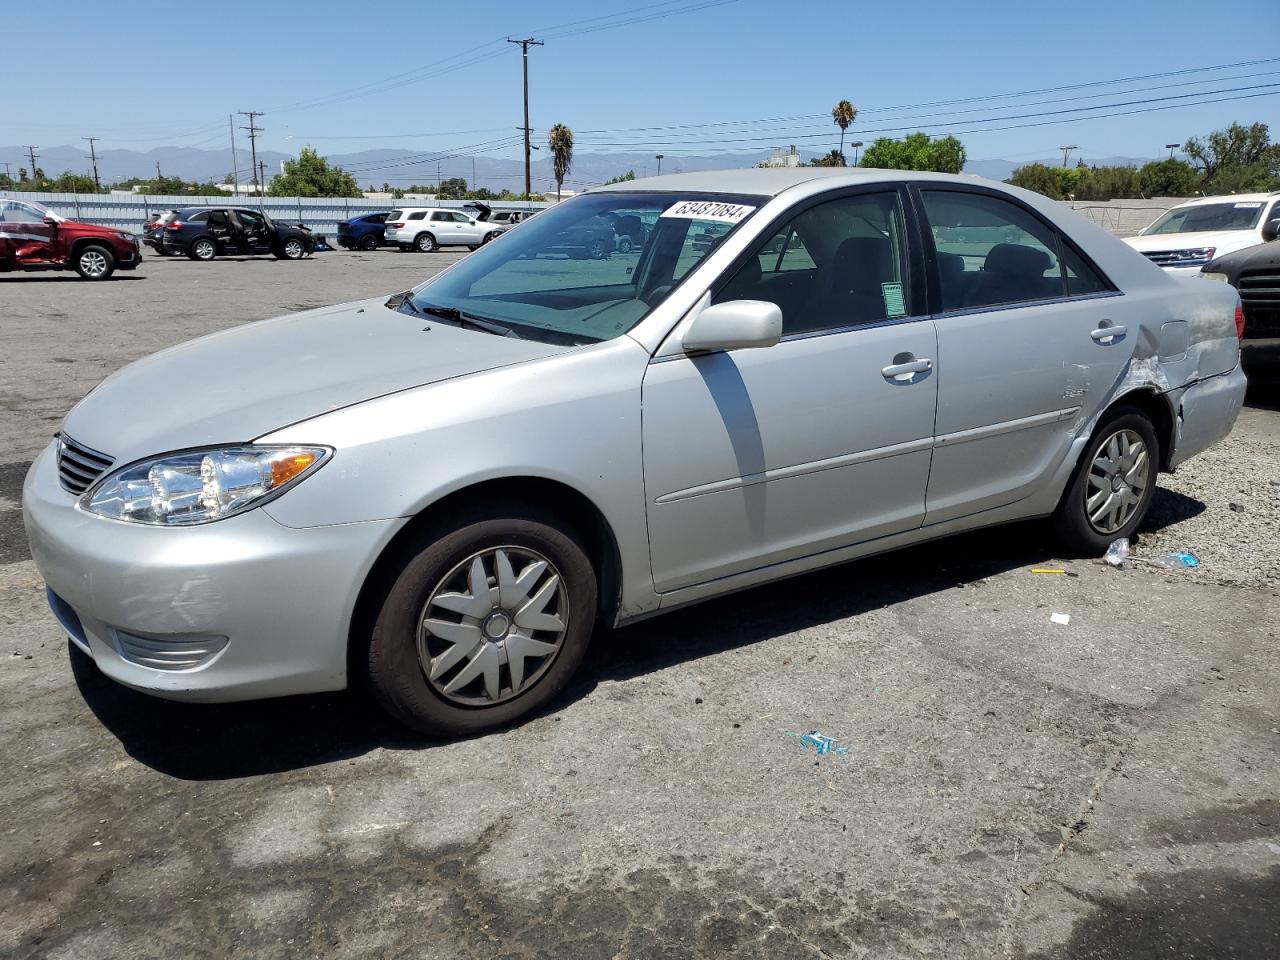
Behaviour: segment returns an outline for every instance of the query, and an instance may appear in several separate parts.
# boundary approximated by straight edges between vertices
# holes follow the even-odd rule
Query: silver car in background
[[[559,204],[409,292],[242,326],[165,351],[110,376],[76,407],[28,473],[23,502],[33,556],[47,583],[52,609],[77,646],[120,683],[172,699],[231,700],[339,689],[364,673],[381,702],[405,723],[432,734],[463,735],[515,720],[552,699],[579,665],[596,622],[621,624],[717,595],[968,529],[1050,516],[1069,550],[1095,555],[1139,526],[1158,476],[1227,435],[1243,401],[1237,294],[1224,284],[1173,279],[1123,243],[1038,195],[974,178],[890,171],[799,168],[685,174],[614,185]],[[567,231],[623,211],[652,223],[639,247],[599,260],[568,258],[559,240]]]

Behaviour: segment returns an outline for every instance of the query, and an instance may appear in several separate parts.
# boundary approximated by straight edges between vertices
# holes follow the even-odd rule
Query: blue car
[[[384,212],[351,218],[338,224],[338,234],[337,239],[340,246],[350,250],[360,249],[365,250],[372,250],[383,244],[384,224],[388,214]]]

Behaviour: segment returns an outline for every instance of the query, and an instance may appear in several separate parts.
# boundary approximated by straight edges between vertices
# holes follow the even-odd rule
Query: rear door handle
[[[1104,320],[1099,327],[1091,332],[1091,338],[1096,342],[1102,345],[1111,345],[1123,341],[1128,329],[1122,325],[1116,325]]]
[[[911,356],[904,357],[895,357],[895,363],[882,368],[882,374],[884,378],[892,383],[904,384],[913,383],[920,379],[932,369],[933,363],[932,359],[907,359]]]

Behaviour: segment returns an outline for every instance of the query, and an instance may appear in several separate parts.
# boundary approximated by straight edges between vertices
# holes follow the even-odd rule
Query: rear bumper
[[[1207,449],[1228,435],[1233,427],[1242,407],[1247,387],[1246,375],[1238,364],[1232,371],[1201,381],[1183,389],[1177,399],[1177,421],[1175,441],[1169,466],[1176,466]]]

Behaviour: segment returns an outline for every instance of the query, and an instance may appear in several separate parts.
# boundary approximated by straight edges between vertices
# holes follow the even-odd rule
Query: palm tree
[[[845,133],[850,125],[856,120],[858,109],[849,100],[841,100],[833,107],[832,112],[833,121],[841,129],[841,135],[839,151],[842,156]]]
[[[563,182],[571,167],[574,139],[572,130],[563,124],[557,123],[549,130],[548,145],[553,156],[554,177],[557,183],[557,199],[559,201]]]

